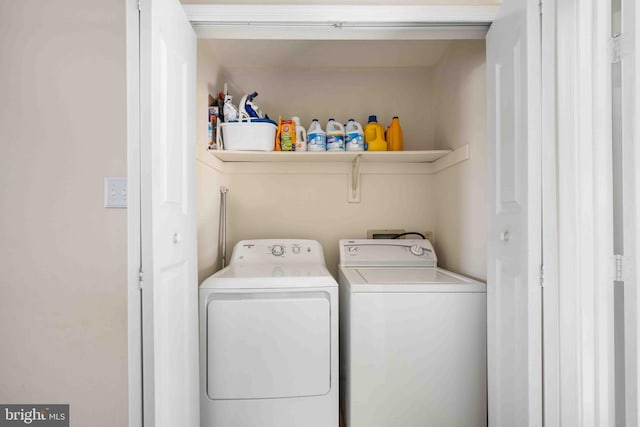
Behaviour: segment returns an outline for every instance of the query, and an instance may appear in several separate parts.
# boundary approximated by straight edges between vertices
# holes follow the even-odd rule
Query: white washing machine
[[[341,377],[342,403],[347,427],[423,427],[427,426],[450,427],[478,427],[487,425],[486,335],[486,285],[439,268],[436,256],[429,240],[341,240],[339,277],[340,289]]]
[[[326,268],[322,248],[318,242],[310,240],[282,240],[243,240],[235,246],[229,266],[205,280],[199,288],[201,391],[201,427],[338,427],[338,285]]]

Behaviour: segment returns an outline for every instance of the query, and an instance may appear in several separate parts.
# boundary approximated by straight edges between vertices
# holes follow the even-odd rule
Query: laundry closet
[[[409,6],[181,5],[175,0],[154,0],[151,13],[140,12],[139,33],[128,31],[138,52],[131,49],[129,83],[138,93],[131,91],[129,105],[130,127],[131,178],[139,177],[140,194],[136,194],[135,178],[131,198],[140,198],[140,213],[130,207],[130,225],[140,227],[138,287],[131,287],[131,319],[141,319],[142,349],[131,348],[131,360],[143,358],[138,381],[145,390],[144,420],[170,420],[190,426],[198,411],[198,284],[221,268],[221,186],[227,189],[225,240],[228,261],[234,244],[244,239],[316,239],[323,247],[328,270],[337,278],[340,239],[364,239],[371,230],[398,230],[431,234],[440,267],[487,283],[488,414],[509,425],[526,412],[536,424],[540,399],[539,330],[539,289],[529,289],[533,272],[539,268],[540,205],[539,162],[539,79],[536,74],[539,17],[523,2],[513,2],[506,12],[495,6]],[[344,124],[352,118],[364,125],[372,114],[386,127],[398,115],[404,134],[404,151],[389,152],[302,153],[288,152],[238,152],[208,149],[208,101],[226,85],[236,104],[244,94],[259,92],[255,101],[272,119],[298,117],[306,129],[314,118],[324,126],[331,117]]]
[[[486,100],[485,43],[476,29],[465,39],[464,31],[458,31],[456,40],[251,40],[199,38],[197,66],[197,195],[198,205],[198,269],[200,282],[219,268],[219,239],[220,186],[227,187],[227,245],[230,249],[238,240],[262,238],[302,238],[318,240],[324,247],[328,267],[335,275],[338,262],[338,239],[366,238],[368,230],[395,229],[433,234],[435,247],[441,266],[482,280],[486,280]],[[258,92],[257,103],[272,118],[298,116],[306,128],[315,117],[324,126],[332,116],[343,123],[352,117],[364,125],[369,115],[376,115],[385,128],[394,116],[399,116],[404,133],[404,151],[383,153],[364,152],[357,171],[353,171],[357,153],[348,152],[341,156],[328,156],[324,153],[245,153],[208,150],[206,113],[209,94],[216,94],[226,84],[236,103],[245,93]]]

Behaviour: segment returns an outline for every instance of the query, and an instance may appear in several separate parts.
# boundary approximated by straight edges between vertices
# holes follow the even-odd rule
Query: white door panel
[[[522,315],[526,313],[526,300],[522,299],[524,281],[518,269],[509,268],[513,261],[496,261],[494,307],[499,307],[495,313],[495,328],[492,332],[496,335],[494,352],[498,360],[491,360],[491,354],[489,364],[494,364],[494,369],[490,370],[489,377],[491,383],[495,384],[494,393],[489,398],[500,406],[494,410],[491,425],[503,426],[512,425],[516,426],[527,425],[528,408],[526,396],[528,373],[519,371],[527,364],[526,356],[522,350],[527,348],[527,331],[523,326]]]
[[[488,240],[488,285],[487,289],[489,425],[493,427],[537,426],[541,424],[542,407],[541,374],[541,293],[537,274],[541,261],[540,242],[541,221],[540,212],[540,148],[539,109],[540,91],[539,27],[537,1],[513,0],[504,2],[503,12],[492,25],[487,35],[488,154],[489,175],[488,179],[489,209]]]
[[[194,131],[196,38],[179,2],[175,0],[147,0],[142,2],[140,15],[141,71],[141,122],[142,266],[144,273],[142,296],[143,350],[143,408],[145,425],[198,427],[199,423],[198,374],[196,246],[195,213],[195,151]]]
[[[523,167],[520,163],[522,146],[521,135],[521,127],[524,122],[522,115],[524,109],[526,114],[526,106],[523,106],[522,87],[518,73],[520,73],[521,49],[520,41],[516,40],[514,44],[505,46],[508,50],[504,55],[504,62],[496,63],[494,69],[495,77],[494,81],[496,93],[495,100],[495,127],[496,131],[495,150],[496,159],[495,164],[496,182],[496,214],[518,213],[521,208],[521,184],[520,173]]]

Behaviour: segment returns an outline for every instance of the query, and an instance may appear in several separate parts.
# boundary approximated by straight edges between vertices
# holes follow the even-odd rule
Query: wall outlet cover
[[[367,239],[389,239],[399,234],[406,232],[404,229],[375,229],[373,230],[367,230]]]

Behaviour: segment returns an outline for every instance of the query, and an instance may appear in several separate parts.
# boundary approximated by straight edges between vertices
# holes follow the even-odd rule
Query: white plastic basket
[[[242,122],[228,122],[220,124],[220,131],[217,136],[223,140],[218,142],[219,146],[222,146],[224,150],[235,151],[274,151],[275,138],[277,127],[274,123],[270,122],[240,121]]]

